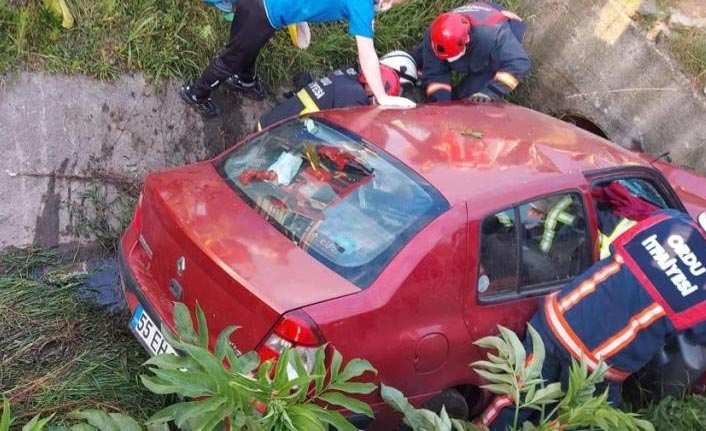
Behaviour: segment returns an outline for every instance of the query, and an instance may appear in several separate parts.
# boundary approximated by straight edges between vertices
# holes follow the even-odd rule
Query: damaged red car
[[[158,329],[161,322],[173,328],[172,303],[180,300],[192,309],[197,301],[207,316],[212,341],[226,325],[242,326],[231,338],[239,351],[257,350],[263,358],[277,357],[285,347],[294,347],[308,365],[316,347],[329,342],[346,358],[365,357],[379,370],[378,381],[402,390],[414,404],[437,408],[442,403],[456,416],[467,416],[482,408],[488,396],[479,388],[483,381],[468,365],[486,354],[471,341],[495,333],[498,323],[522,333],[541,296],[562,287],[599,258],[597,205],[590,190],[613,183],[654,205],[698,212],[706,208],[706,180],[663,163],[675,187],[642,155],[636,154],[559,120],[510,104],[473,105],[464,102],[427,105],[411,110],[385,110],[367,107],[325,112],[282,122],[248,138],[213,160],[148,175],[132,222],[121,239],[119,257],[123,288],[132,314],[131,328],[150,354],[172,351]],[[703,369],[702,350],[675,340],[673,353],[695,376]],[[375,429],[389,429],[397,418],[375,393],[365,398],[376,412]],[[563,206],[559,221],[546,215],[558,202]],[[350,420],[365,429],[365,418],[350,416]]]

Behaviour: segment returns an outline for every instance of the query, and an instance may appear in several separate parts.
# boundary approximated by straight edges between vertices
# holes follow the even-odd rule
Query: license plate
[[[131,330],[145,348],[149,351],[151,355],[166,354],[172,354],[176,355],[176,352],[173,348],[164,338],[159,327],[139,303],[129,325]]]

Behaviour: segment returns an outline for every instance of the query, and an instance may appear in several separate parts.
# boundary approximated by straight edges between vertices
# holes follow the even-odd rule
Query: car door
[[[524,332],[525,324],[535,312],[539,297],[560,288],[587,269],[592,263],[593,251],[592,238],[583,191],[571,189],[538,196],[486,214],[476,225],[472,227],[471,244],[477,244],[476,252],[472,252],[469,261],[470,298],[466,307],[466,324],[472,340],[497,332],[496,325],[500,324],[520,333]]]

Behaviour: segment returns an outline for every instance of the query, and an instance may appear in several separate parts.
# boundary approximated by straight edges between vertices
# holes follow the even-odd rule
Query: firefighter
[[[358,59],[362,69],[368,78],[371,89],[380,105],[410,108],[416,105],[408,99],[386,95],[379,75],[378,60],[373,41],[373,23],[376,10],[385,10],[402,0],[376,0],[372,1],[346,0],[313,1],[307,0],[238,0],[236,13],[231,25],[229,41],[221,55],[214,59],[196,81],[181,88],[180,95],[183,100],[205,117],[211,118],[220,114],[220,107],[210,99],[210,93],[224,81],[232,89],[243,92],[247,96],[260,100],[266,97],[267,93],[261,80],[255,73],[255,65],[258,53],[274,34],[277,29],[293,24],[305,22],[328,22],[342,20],[347,20],[349,24],[349,33],[355,37],[358,50]]]
[[[548,295],[531,321],[531,325],[540,333],[545,344],[546,354],[541,376],[548,382],[562,381],[565,386],[572,358],[578,362],[584,358],[590,370],[595,369],[602,360],[607,366],[603,387],[597,389],[608,391],[609,400],[614,406],[619,402],[621,384],[628,377],[645,366],[674,334],[681,332],[695,344],[706,344],[706,212],[701,214],[696,224],[688,215],[672,210],[660,210],[636,224],[614,240],[611,246],[612,257],[600,261],[561,290]],[[514,421],[514,401],[508,396],[497,396],[477,421],[493,430],[503,430]],[[529,418],[532,412],[520,411],[520,423]],[[531,340],[525,340],[525,348],[531,349]]]
[[[369,105],[374,104],[374,97],[364,75],[355,68],[351,67],[343,69],[337,69],[325,77],[310,83],[288,99],[260,117],[258,124],[258,130],[289,117],[328,109]],[[401,92],[400,79],[396,71],[380,63],[380,74],[386,94],[392,96],[398,96]]]
[[[429,101],[447,101],[453,99],[469,99],[474,102],[481,103],[500,100],[517,87],[524,78],[530,67],[530,60],[522,45],[526,26],[518,16],[494,3],[475,2],[455,9],[436,18],[425,33],[423,43],[415,52],[415,58],[422,71],[422,85]],[[451,78],[452,70],[465,75],[452,91]]]

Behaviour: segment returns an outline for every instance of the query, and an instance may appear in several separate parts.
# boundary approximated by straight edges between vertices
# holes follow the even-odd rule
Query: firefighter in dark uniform
[[[477,2],[460,7],[437,17],[425,33],[423,43],[415,53],[415,59],[422,70],[422,85],[430,101],[447,101],[453,99],[468,99],[480,103],[500,100],[517,87],[530,69],[530,60],[522,45],[526,25],[518,16],[496,4]],[[459,83],[452,89],[451,71],[465,75]]]
[[[258,130],[289,117],[328,109],[371,105],[373,101],[373,95],[363,75],[355,67],[335,70],[325,77],[310,83],[300,90],[293,96],[260,117],[258,124]],[[398,74],[391,68],[381,64],[380,69],[384,89],[387,95],[398,96],[401,92],[400,80]]]
[[[609,401],[615,405],[619,402],[622,382],[633,373],[642,369],[675,333],[683,333],[692,343],[706,344],[706,213],[700,214],[697,225],[688,215],[672,210],[661,210],[652,216],[644,219],[615,239],[611,245],[612,257],[600,261],[564,288],[546,297],[543,304],[530,323],[540,334],[545,344],[546,354],[541,376],[548,382],[562,381],[567,376],[572,360],[580,361],[583,357],[591,371],[602,361],[607,365],[603,390],[608,389]],[[497,396],[477,421],[493,430],[503,430],[514,421],[514,402],[509,396]],[[531,416],[531,412],[522,410],[519,414],[521,423]],[[531,348],[531,340],[525,340],[525,347]]]

